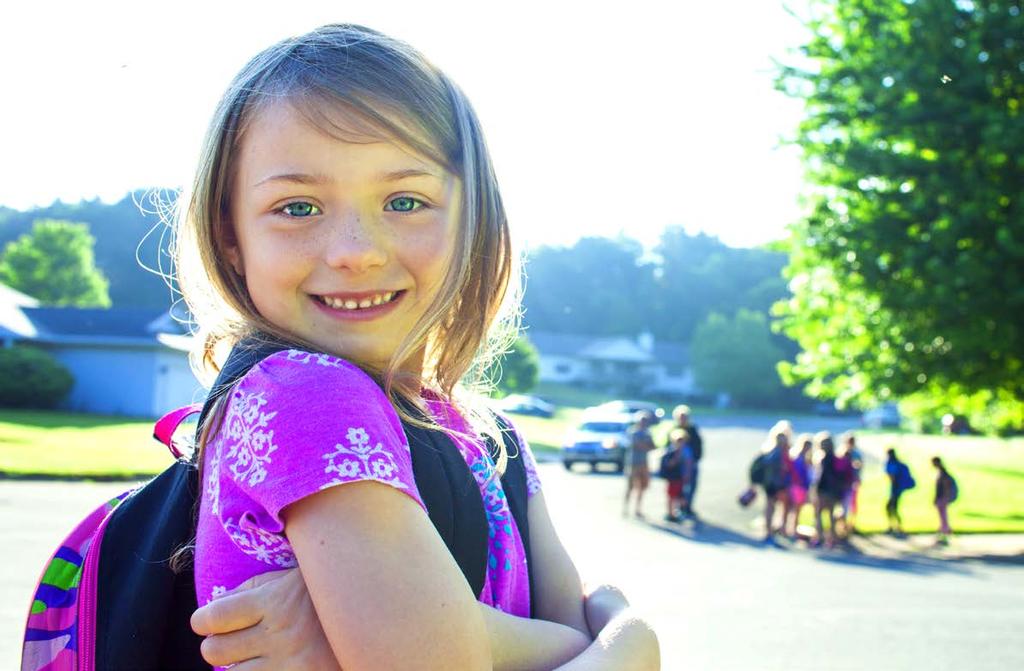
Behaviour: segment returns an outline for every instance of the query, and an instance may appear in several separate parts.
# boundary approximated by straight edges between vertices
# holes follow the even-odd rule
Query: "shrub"
[[[33,347],[16,346],[8,348],[0,348],[0,407],[37,408],[53,408],[63,400],[71,390],[74,380],[70,372],[49,354]]]

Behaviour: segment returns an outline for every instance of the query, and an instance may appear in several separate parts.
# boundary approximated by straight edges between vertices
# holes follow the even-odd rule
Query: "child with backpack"
[[[815,480],[812,487],[814,498],[814,511],[816,534],[812,546],[821,546],[832,547],[837,540],[835,508],[841,503],[846,487],[846,481],[843,471],[837,467],[837,459],[833,439],[829,432],[823,431],[815,435]],[[827,536],[822,517],[827,514],[829,521]]]
[[[959,494],[957,482],[953,476],[949,473],[940,457],[934,456],[931,461],[937,472],[935,487],[934,503],[939,517],[939,527],[936,541],[937,545],[948,545],[952,533],[948,517],[948,506],[957,500]]]
[[[193,545],[194,583],[178,579],[157,550],[146,586],[167,585],[184,604],[183,591],[204,607],[192,619],[199,634],[213,636],[201,651],[209,664],[290,668],[315,658],[317,668],[376,669],[553,668],[566,662],[599,669],[658,668],[658,640],[615,589],[584,593],[578,573],[552,526],[530,449],[512,425],[467,391],[474,371],[487,370],[485,354],[502,352],[501,326],[512,326],[519,283],[505,212],[476,116],[464,94],[447,76],[407,45],[359,25],[329,25],[269,47],[247,64],[228,87],[211,123],[190,193],[183,195],[175,238],[177,279],[199,330],[196,364],[219,373],[201,418],[197,441],[199,508]],[[164,613],[175,636],[153,635],[148,664],[96,664],[96,668],[203,668],[164,657],[168,645],[199,652],[176,613]],[[259,612],[226,594],[280,568],[291,570],[276,602]],[[128,633],[114,631],[99,647],[131,643]],[[297,631],[267,625],[271,622],[316,622]],[[135,524],[138,534],[166,523],[152,518]],[[169,516],[190,530],[192,519],[173,509]],[[85,571],[109,572],[102,556]],[[302,649],[302,661],[285,656]],[[141,602],[159,613],[159,602]]]
[[[915,482],[908,466],[898,458],[894,449],[890,447],[887,451],[887,458],[885,466],[885,471],[890,481],[890,492],[886,507],[886,512],[889,524],[888,533],[903,535],[902,521],[899,512],[899,501],[902,494],[916,486]]]
[[[792,475],[791,482],[788,490],[790,505],[786,521],[785,533],[793,540],[798,538],[800,512],[809,501],[809,492],[811,485],[811,457],[813,446],[813,440],[811,435],[806,433],[798,436],[790,450],[791,471]]]
[[[764,512],[765,532],[764,542],[773,546],[776,542],[774,538],[775,528],[774,518],[777,504],[783,506],[783,526],[788,515],[790,505],[788,491],[789,486],[792,481],[792,468],[789,456],[789,447],[791,439],[792,428],[788,421],[779,421],[769,432],[768,440],[751,465],[750,474],[751,483],[762,486],[765,496],[765,508]]]
[[[695,461],[689,439],[689,435],[686,429],[672,429],[669,435],[669,446],[661,458],[659,475],[667,480],[667,491],[668,507],[665,519],[670,522],[677,522],[683,519],[693,474]]]

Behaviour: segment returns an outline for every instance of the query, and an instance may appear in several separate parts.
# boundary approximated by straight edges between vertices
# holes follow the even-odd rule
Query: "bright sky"
[[[18,208],[96,197],[115,202],[131,188],[180,185],[189,179],[197,144],[218,97],[242,63],[275,40],[330,22],[358,22],[408,41],[457,80],[476,106],[488,139],[515,234],[528,245],[571,243],[582,236],[625,234],[652,245],[667,224],[710,233],[733,245],[753,245],[781,237],[787,224],[798,217],[801,170],[796,148],[779,146],[779,137],[792,132],[801,117],[801,105],[772,90],[772,57],[783,57],[803,39],[802,27],[784,11],[782,0],[577,2],[555,0],[410,2],[406,0],[238,2],[218,1],[132,2],[5,2],[0,10],[0,204]]]

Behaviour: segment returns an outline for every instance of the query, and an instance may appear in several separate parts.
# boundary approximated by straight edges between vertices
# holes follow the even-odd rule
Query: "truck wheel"
[[[563,465],[566,471],[571,471],[574,464],[574,462],[572,461],[563,461]]]

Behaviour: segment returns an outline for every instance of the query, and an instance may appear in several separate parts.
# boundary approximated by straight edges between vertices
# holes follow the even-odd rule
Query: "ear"
[[[228,262],[232,267],[237,275],[244,278],[244,265],[241,254],[241,251],[237,244],[232,244],[225,247],[224,252]]]

